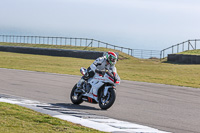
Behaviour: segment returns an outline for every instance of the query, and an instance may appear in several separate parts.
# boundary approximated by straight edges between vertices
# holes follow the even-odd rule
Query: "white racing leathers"
[[[90,65],[91,70],[92,70],[94,73],[96,69],[101,70],[105,70],[106,69],[110,71],[108,72],[112,72],[117,73],[116,67],[113,65],[109,65],[111,64],[107,63],[105,55],[104,57],[100,57],[96,59],[93,63],[93,64]]]
[[[117,73],[116,67],[114,65],[110,65],[106,60],[107,60],[105,56],[101,57],[100,57],[96,59],[93,63],[94,64],[91,64],[88,70],[89,72],[87,73],[91,73],[92,70],[94,74],[96,69],[101,70],[105,70],[105,69],[109,70],[109,72]],[[82,83],[85,81],[82,77],[77,84],[77,87],[80,88]],[[87,78],[91,78],[94,76],[90,76]]]

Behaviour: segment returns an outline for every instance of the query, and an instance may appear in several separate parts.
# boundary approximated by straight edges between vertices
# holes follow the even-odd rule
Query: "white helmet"
[[[113,52],[108,51],[110,52],[106,53],[106,58],[109,64],[111,65],[115,65],[117,60],[117,55]]]

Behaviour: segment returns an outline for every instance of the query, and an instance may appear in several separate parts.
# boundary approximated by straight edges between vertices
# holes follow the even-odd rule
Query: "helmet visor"
[[[111,55],[110,57],[110,61],[113,62],[115,62],[116,61],[116,57],[115,57]]]

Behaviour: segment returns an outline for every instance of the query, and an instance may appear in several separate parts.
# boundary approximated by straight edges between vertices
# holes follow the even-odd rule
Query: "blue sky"
[[[55,36],[78,37],[83,37],[92,38],[113,44],[128,47],[135,49],[146,49],[161,50],[167,47],[189,39],[193,39],[200,38],[200,1],[196,0],[0,0],[0,34],[34,35]]]

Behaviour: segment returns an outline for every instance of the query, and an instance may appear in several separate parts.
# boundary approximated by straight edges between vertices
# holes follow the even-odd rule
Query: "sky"
[[[191,39],[200,39],[200,0],[0,0],[0,35],[35,35],[50,36],[73,37],[80,37],[91,38],[112,44],[127,47],[134,49],[161,50],[175,44]]]

